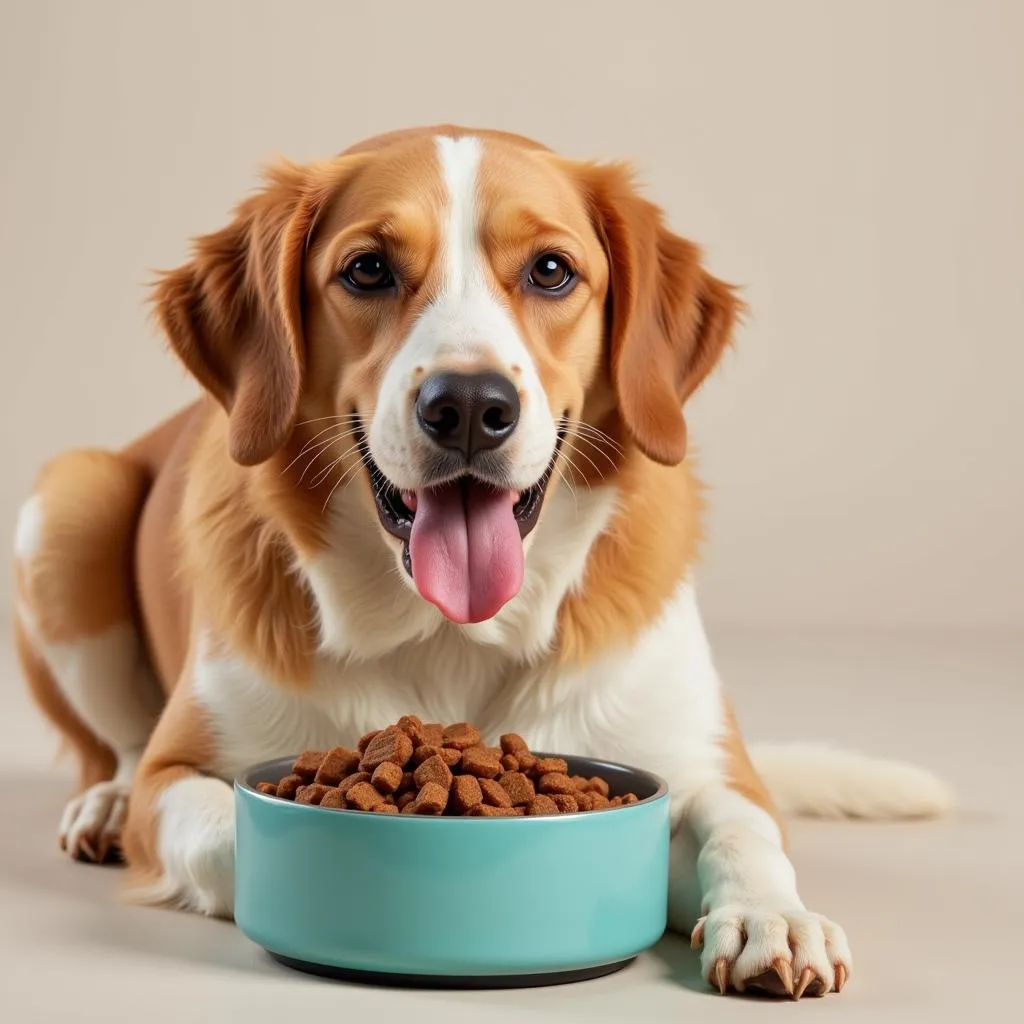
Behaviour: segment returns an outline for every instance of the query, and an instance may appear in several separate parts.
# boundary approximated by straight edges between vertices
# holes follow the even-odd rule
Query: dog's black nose
[[[495,371],[471,374],[443,373],[428,378],[421,387],[416,404],[417,418],[424,432],[441,446],[462,452],[468,460],[478,452],[500,446],[514,431],[520,415],[520,403],[517,389],[511,381]]]

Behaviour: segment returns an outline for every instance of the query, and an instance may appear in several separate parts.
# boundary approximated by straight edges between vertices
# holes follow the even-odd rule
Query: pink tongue
[[[518,593],[522,583],[524,559],[522,540],[512,509],[518,496],[515,492],[494,490],[484,484],[455,482],[439,488],[418,490],[410,543],[413,579],[422,597],[435,605],[451,620],[460,623],[479,622],[490,618]]]

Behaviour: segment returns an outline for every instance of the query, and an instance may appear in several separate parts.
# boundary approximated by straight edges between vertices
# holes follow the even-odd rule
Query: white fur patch
[[[234,798],[231,786],[210,777],[188,777],[172,783],[161,794],[158,803],[158,848],[163,877],[153,889],[137,896],[147,902],[168,903],[211,916],[229,917],[233,915],[235,823]]]
[[[37,495],[32,495],[21,507],[17,516],[14,544],[14,553],[19,560],[30,561],[41,548],[43,537],[43,511],[41,498]]]
[[[95,635],[68,642],[50,643],[40,636],[27,609],[21,606],[19,615],[63,695],[81,720],[119,756],[143,748],[159,715],[162,699],[159,686],[143,654],[136,629],[132,623],[120,623]]]

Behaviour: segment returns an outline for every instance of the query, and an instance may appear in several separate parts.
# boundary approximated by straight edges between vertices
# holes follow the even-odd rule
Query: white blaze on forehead
[[[482,269],[478,252],[476,181],[482,152],[479,140],[470,136],[458,140],[447,137],[439,137],[437,143],[443,178],[448,194],[448,203],[444,244],[445,276],[445,293],[450,296],[457,296],[465,293],[470,283],[482,285]]]
[[[522,490],[536,483],[548,466],[556,441],[556,428],[537,369],[506,303],[489,280],[480,235],[479,171],[484,151],[482,140],[471,136],[455,139],[439,135],[436,141],[440,175],[445,195],[440,252],[442,287],[419,317],[385,373],[369,433],[371,452],[383,472],[396,487],[414,489],[422,484],[424,468],[435,451],[417,423],[411,401],[421,380],[441,370],[491,368],[501,371],[519,387],[522,403],[519,425],[503,449],[509,454],[510,487]]]

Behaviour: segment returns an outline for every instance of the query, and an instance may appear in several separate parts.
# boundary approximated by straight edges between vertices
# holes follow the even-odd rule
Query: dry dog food
[[[355,751],[338,746],[327,751],[305,751],[295,760],[290,773],[277,784],[261,783],[257,787],[261,793],[304,804],[376,813],[488,817],[572,814],[638,803],[635,793],[612,796],[606,779],[569,775],[566,760],[556,757],[538,757],[530,751],[526,742],[517,734],[502,735],[499,748],[486,745],[480,732],[470,723],[442,724],[422,722],[417,716],[407,715],[386,728],[368,733],[359,740]]]

